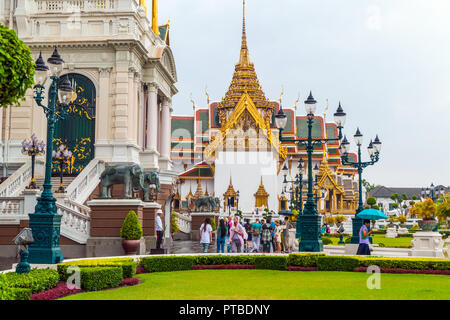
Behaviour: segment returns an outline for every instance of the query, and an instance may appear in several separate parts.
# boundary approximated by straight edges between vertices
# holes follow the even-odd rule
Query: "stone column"
[[[170,158],[170,147],[171,123],[170,118],[171,110],[170,101],[168,98],[164,98],[162,105],[161,120],[161,135],[160,139],[161,149],[161,157],[166,160]]]
[[[146,92],[142,83],[141,82],[138,84],[139,90],[139,132],[139,138],[138,145],[140,145],[144,150],[145,148],[145,110]]]
[[[158,123],[159,117],[158,102],[157,95],[158,91],[158,87],[156,83],[150,83],[148,91],[148,99],[149,113],[147,137],[148,144],[147,149],[151,151],[157,151],[158,137]]]
[[[109,96],[110,88],[110,74],[111,68],[99,68],[99,85],[98,102],[96,106],[96,114],[102,117],[96,116],[97,124],[96,122],[97,131],[96,144],[107,143],[109,136],[109,132],[111,131],[110,120]]]

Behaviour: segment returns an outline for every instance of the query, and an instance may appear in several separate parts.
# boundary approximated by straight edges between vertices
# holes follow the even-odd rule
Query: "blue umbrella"
[[[294,216],[294,213],[292,211],[288,210],[283,210],[279,212],[279,215],[292,216]]]
[[[355,216],[361,219],[374,220],[387,219],[387,217],[384,213],[379,210],[373,209],[364,209]]]

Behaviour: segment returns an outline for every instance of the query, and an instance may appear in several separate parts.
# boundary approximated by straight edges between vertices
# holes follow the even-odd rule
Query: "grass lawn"
[[[77,294],[63,298],[67,300],[179,300],[187,299],[200,300],[251,300],[266,299],[270,300],[285,299],[289,300],[302,299],[431,299],[450,299],[450,276],[437,275],[395,274],[381,274],[381,289],[368,289],[366,284],[369,277],[367,273],[353,272],[308,272],[261,270],[198,270],[194,271],[163,272],[159,273],[141,274],[137,276],[143,283],[136,286],[110,290]]]
[[[373,243],[376,244],[382,243],[387,247],[391,247],[408,248],[412,247],[411,242],[414,239],[411,237],[387,238],[386,238],[384,234],[376,234],[374,235],[373,236]],[[333,241],[333,245],[338,245],[339,239],[340,238],[334,237],[326,237]],[[344,241],[346,240],[345,239],[349,236],[344,236]]]

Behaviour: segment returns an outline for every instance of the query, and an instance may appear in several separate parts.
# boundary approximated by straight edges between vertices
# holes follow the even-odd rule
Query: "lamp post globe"
[[[316,110],[317,105],[317,101],[314,98],[311,91],[307,99],[304,103],[305,103],[305,109],[308,116],[313,116]]]

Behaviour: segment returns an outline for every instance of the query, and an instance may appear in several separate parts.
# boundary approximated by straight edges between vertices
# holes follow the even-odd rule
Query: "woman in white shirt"
[[[212,241],[212,231],[213,231],[210,223],[210,219],[211,218],[207,217],[202,225],[201,224],[200,231],[201,237],[200,243],[202,243],[203,247],[203,251],[204,253],[208,253],[208,248]]]

